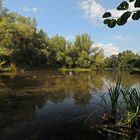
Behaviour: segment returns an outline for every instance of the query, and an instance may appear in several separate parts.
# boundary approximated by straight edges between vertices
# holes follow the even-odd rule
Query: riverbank
[[[139,74],[140,76],[140,69],[134,69],[129,73],[132,74]]]
[[[65,72],[88,72],[93,71],[93,69],[87,68],[60,68],[57,70]]]
[[[45,70],[50,71],[54,71],[69,72],[83,72],[98,71],[102,71],[100,70],[88,68],[62,68],[48,67],[32,67],[18,68],[7,67],[5,68],[0,68],[0,73],[11,73],[17,71],[30,71],[34,70],[32,71],[37,70],[38,71],[43,70],[44,71]]]
[[[33,67],[26,67],[22,68],[24,67],[20,68],[17,67],[13,64],[12,64],[8,67],[0,67],[0,73],[12,73],[17,71],[18,72],[33,71],[53,71],[68,72],[90,72],[94,71],[99,72],[105,71],[103,72],[107,71],[109,72],[113,71],[117,72],[121,71],[121,72],[125,70],[113,69],[105,68],[101,69],[89,68],[66,68],[50,67],[43,66]],[[136,68],[131,70],[127,69],[124,71],[126,71],[132,75],[135,74],[140,75],[140,69],[136,69]]]
[[[13,68],[8,67],[6,68],[0,68],[0,73],[10,73],[16,71],[16,70],[11,69]]]

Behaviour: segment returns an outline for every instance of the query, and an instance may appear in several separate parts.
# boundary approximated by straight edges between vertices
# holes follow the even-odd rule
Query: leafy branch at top
[[[113,28],[117,25],[121,26],[127,23],[128,19],[132,16],[132,19],[135,20],[139,20],[140,18],[140,8],[139,10],[140,6],[140,0],[129,0],[129,2],[127,1],[123,1],[117,8],[118,11],[126,11],[119,17],[114,17],[113,18],[112,13],[109,12],[105,12],[103,15],[104,21],[104,25],[105,23],[108,27]],[[133,2],[134,2],[134,6],[135,10],[133,11],[129,11],[130,3]]]

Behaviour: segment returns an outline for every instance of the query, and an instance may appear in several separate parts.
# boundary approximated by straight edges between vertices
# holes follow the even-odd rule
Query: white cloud
[[[28,7],[24,6],[22,8],[23,11],[27,12],[31,11],[30,10]]]
[[[94,44],[93,47],[97,47],[103,49],[104,51],[105,56],[110,56],[116,54],[120,53],[119,52],[119,47],[116,46],[111,43],[107,44]]]
[[[105,11],[105,8],[99,3],[95,0],[82,0],[81,3],[81,7],[84,12],[85,12],[86,16],[86,18],[87,18],[93,22],[94,24],[97,20],[101,19],[102,16]]]
[[[116,40],[127,41],[131,40],[131,38],[132,37],[128,36],[119,35],[114,38],[118,39]]]
[[[35,7],[29,8],[27,6],[23,6],[22,9],[22,10],[26,12],[30,12],[37,13],[39,9],[40,8]]]
[[[115,17],[120,17],[123,13],[127,12],[125,10],[121,11],[119,11],[116,9],[108,9],[110,10],[105,10],[111,12],[112,16]]]
[[[37,13],[38,12],[38,8],[37,7],[33,7],[32,10],[32,12]]]

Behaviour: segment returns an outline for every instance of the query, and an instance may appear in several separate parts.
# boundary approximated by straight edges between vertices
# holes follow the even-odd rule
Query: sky
[[[111,29],[104,25],[103,22],[102,16],[105,11],[111,11],[113,14],[113,16],[118,16],[123,13],[118,12],[115,8],[119,5],[122,0],[4,0],[4,6],[10,10],[18,13],[24,16],[35,17],[37,21],[37,28],[42,29],[47,33],[50,38],[56,34],[64,36],[68,40],[73,41],[75,36],[78,34],[88,33],[91,37],[93,41],[95,46],[99,47],[104,49],[105,54],[108,56],[126,50],[132,50],[139,54],[140,50],[140,21],[132,21],[131,18],[126,25],[117,27]],[[130,10],[133,10],[133,2],[130,7]]]

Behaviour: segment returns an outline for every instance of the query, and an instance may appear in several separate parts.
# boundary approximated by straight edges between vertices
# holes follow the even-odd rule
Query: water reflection
[[[67,136],[74,139],[81,139],[81,135],[84,139],[90,136],[92,140],[94,136],[98,136],[95,131],[88,130],[83,127],[84,117],[72,123],[70,123],[72,119],[78,116],[85,116],[90,114],[93,110],[97,110],[99,106],[92,104],[92,101],[101,94],[105,92],[108,81],[111,83],[114,83],[116,74],[109,72],[99,73],[95,72],[83,73],[63,73],[55,71],[32,71],[24,73],[17,73],[14,75],[0,75],[0,131],[0,135],[2,140],[29,139],[55,139],[59,134],[59,139],[66,139]],[[138,86],[140,83],[140,76],[133,76],[125,73],[123,77],[123,84],[130,86]],[[54,134],[56,137],[52,138]]]

